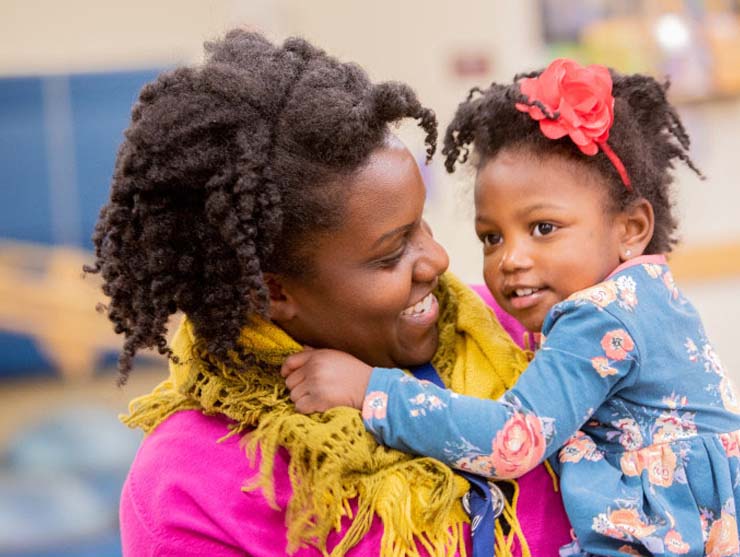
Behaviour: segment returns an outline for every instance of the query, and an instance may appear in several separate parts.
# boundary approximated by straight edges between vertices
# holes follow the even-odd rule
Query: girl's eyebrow
[[[568,208],[564,205],[560,204],[556,202],[540,202],[532,205],[525,206],[518,211],[516,216],[525,217],[534,212],[541,210],[551,210],[553,209],[558,210],[562,210]]]
[[[372,248],[376,248],[388,240],[395,237],[400,236],[406,235],[415,225],[415,223],[410,223],[398,227],[391,230],[383,234],[373,243]]]
[[[540,202],[523,207],[516,212],[516,216],[519,218],[523,218],[539,210],[563,210],[567,208],[565,205],[558,204],[557,202]],[[483,223],[485,224],[495,222],[495,220],[481,215],[476,215],[475,221],[478,223]]]

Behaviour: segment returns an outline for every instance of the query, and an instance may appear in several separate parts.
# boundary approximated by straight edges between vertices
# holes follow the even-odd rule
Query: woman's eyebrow
[[[388,240],[395,237],[407,234],[415,225],[415,223],[408,223],[410,224],[403,225],[393,229],[383,234],[373,243],[372,247],[375,248],[379,246]]]

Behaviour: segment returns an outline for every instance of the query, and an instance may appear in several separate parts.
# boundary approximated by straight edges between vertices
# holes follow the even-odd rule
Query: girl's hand
[[[289,356],[281,367],[281,374],[286,380],[286,384],[290,392],[290,398],[295,404],[297,411],[305,414],[324,411],[337,406],[348,406],[358,409],[362,409],[365,393],[373,368],[347,353],[329,349],[307,349],[302,352]]]

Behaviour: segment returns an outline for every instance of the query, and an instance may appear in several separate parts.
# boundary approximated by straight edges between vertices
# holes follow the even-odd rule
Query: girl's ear
[[[620,216],[623,225],[620,249],[620,260],[623,262],[634,257],[642,255],[653,237],[654,227],[654,212],[651,203],[642,197],[633,203],[624,210]]]
[[[285,286],[284,282],[280,276],[272,273],[264,273],[264,279],[269,292],[270,304],[268,314],[270,319],[279,323],[291,320],[296,314],[297,307],[293,298]]]

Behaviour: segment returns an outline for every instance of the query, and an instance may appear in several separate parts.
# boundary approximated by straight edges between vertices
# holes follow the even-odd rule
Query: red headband
[[[599,146],[615,167],[628,191],[632,191],[631,183],[624,165],[607,143],[609,132],[614,120],[614,98],[612,94],[612,80],[608,69],[601,65],[591,65],[584,67],[571,60],[561,58],[553,61],[538,77],[520,79],[519,84],[521,93],[528,97],[529,104],[517,103],[516,107],[519,111],[528,112],[531,118],[539,122],[542,133],[550,139],[558,139],[568,135],[584,154],[592,156],[598,153]]]

